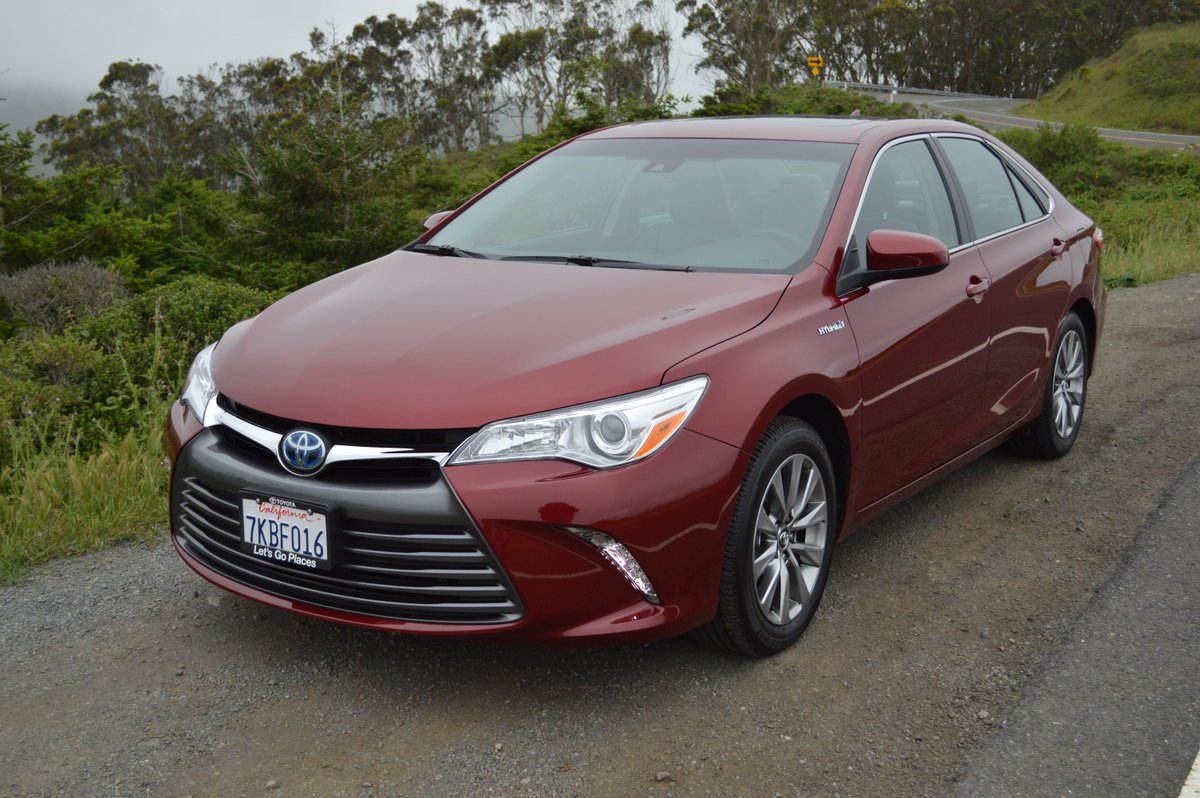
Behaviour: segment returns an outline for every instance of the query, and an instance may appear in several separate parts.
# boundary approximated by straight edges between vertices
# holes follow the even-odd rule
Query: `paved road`
[[[986,741],[966,765],[967,778],[946,794],[945,798],[988,798],[1071,795],[1172,797],[1178,795],[1200,746],[1200,555],[1197,545],[1197,520],[1200,516],[1200,463],[1198,459],[1175,486],[1161,510],[1153,515],[1130,550],[1125,565],[1097,595],[1067,637],[1066,644],[1026,692],[1002,731]]]
[[[942,113],[959,114],[993,129],[1003,130],[1013,128],[1036,129],[1044,123],[1038,120],[1013,115],[1007,112],[1027,101],[1022,99],[969,97],[965,98],[947,98],[924,95],[898,95],[896,100],[927,106]],[[1106,140],[1117,141],[1135,146],[1179,149],[1189,147],[1200,148],[1200,136],[1122,130],[1118,129],[1098,128],[1099,135]]]

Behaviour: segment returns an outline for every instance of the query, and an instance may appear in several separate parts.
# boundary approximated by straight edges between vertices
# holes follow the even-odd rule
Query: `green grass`
[[[1112,242],[1104,251],[1103,270],[1107,285],[1111,288],[1130,287],[1200,272],[1200,226],[1196,222],[1167,215],[1162,220],[1147,227],[1141,235]],[[1190,209],[1193,217],[1200,217],[1200,204],[1192,203]]]
[[[1017,109],[1015,113],[1032,118],[1114,128],[1200,134],[1200,23],[1155,26],[1136,33],[1112,56],[1080,68],[1075,75],[1063,80],[1040,98]]]
[[[1200,272],[1200,154],[1158,149],[1141,149],[1101,140],[1093,127],[1069,125],[1059,130],[1044,126],[1037,131],[1017,130],[1002,132],[1000,136],[1041,170],[1078,208],[1095,220],[1105,233],[1104,275],[1110,287],[1125,287]]]
[[[98,550],[125,540],[149,541],[160,539],[167,524],[168,469],[163,462],[161,439],[165,408],[160,406],[147,413],[141,423],[122,438],[104,442],[96,453],[87,456],[77,455],[70,439],[61,437],[43,441],[25,425],[12,425],[0,430],[0,434],[8,435],[14,458],[0,470],[0,585],[23,578],[29,567],[54,559]]]

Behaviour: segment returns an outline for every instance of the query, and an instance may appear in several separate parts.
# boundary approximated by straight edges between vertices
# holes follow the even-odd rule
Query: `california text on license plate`
[[[272,497],[242,496],[242,549],[253,556],[279,563],[315,570],[329,570],[332,566],[329,552],[327,514],[324,509],[292,500]]]

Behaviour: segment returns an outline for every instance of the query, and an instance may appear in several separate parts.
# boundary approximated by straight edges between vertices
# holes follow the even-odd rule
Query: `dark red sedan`
[[[710,644],[749,655],[770,655],[795,642],[817,609],[837,539],[931,481],[1007,440],[1036,458],[1066,455],[1078,434],[1106,299],[1100,275],[1101,232],[1026,161],[978,129],[952,122],[795,118],[689,119],[635,124],[588,133],[533,160],[453,212],[432,217],[429,232],[405,249],[306,287],[235,327],[198,356],[169,422],[173,540],[185,562],[211,583],[266,604],[327,620],[401,632],[584,643],[640,641],[693,631]]]

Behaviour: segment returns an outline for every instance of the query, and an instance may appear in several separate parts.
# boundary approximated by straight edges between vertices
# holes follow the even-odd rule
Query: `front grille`
[[[505,623],[522,617],[511,587],[474,529],[456,526],[392,524],[340,516],[331,521],[330,542],[335,566],[331,571],[313,572],[262,560],[241,551],[240,496],[185,475],[176,486],[173,525],[179,544],[201,564],[233,580],[275,596],[325,608],[390,619],[447,623]]]

